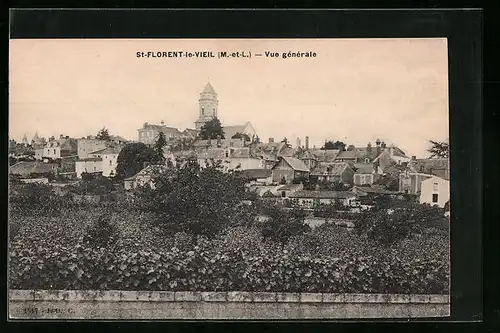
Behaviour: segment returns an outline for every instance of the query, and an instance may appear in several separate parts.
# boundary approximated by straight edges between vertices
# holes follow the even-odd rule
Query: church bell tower
[[[218,105],[217,94],[210,83],[207,84],[202,92],[201,92],[199,100],[199,115],[198,119],[195,123],[196,130],[200,130],[203,125],[209,121],[217,117],[218,109]]]

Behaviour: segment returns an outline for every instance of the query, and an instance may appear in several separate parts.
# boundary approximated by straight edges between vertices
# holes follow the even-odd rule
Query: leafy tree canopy
[[[448,158],[449,156],[449,143],[447,142],[442,142],[430,140],[431,147],[427,150],[430,154],[430,158]]]
[[[97,133],[96,138],[99,140],[110,140],[110,136],[109,132],[107,128],[104,127]]]
[[[239,133],[234,134],[232,137],[232,139],[240,139],[244,138],[245,141],[251,141],[250,137],[247,134],[243,133],[244,134],[237,132]]]
[[[144,168],[144,163],[154,163],[156,154],[154,150],[143,143],[131,143],[126,145],[125,145],[118,155],[117,161],[116,176],[121,179],[127,178],[132,176],[136,174]]]
[[[139,189],[137,193],[139,208],[154,212],[157,218],[157,222],[167,231],[183,231],[195,235],[212,237],[227,227],[235,223],[242,206],[242,200],[247,192],[244,179],[237,173],[223,173],[218,162],[201,169],[197,161],[189,161],[180,168],[171,170],[154,178],[154,187],[144,187]]]
[[[204,140],[213,139],[217,139],[218,135],[220,135],[222,139],[225,138],[223,128],[219,119],[218,118],[214,118],[208,122],[204,125],[202,127],[199,134],[199,137]]]
[[[345,151],[346,144],[342,142],[337,140],[338,141],[327,141],[321,149],[324,150],[336,150]]]
[[[154,162],[156,164],[161,164],[161,165],[165,164],[165,158],[163,150],[167,143],[167,141],[164,133],[163,132],[159,132],[155,143],[153,148],[155,153]]]

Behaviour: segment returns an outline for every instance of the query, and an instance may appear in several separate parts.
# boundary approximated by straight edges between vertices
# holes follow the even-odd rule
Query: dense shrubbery
[[[409,203],[391,212],[383,209],[384,202],[368,213],[347,213],[324,207],[327,215],[347,214],[347,218],[356,220],[357,233],[328,223],[311,230],[304,222],[305,211],[293,206],[287,209],[261,201],[249,206],[240,201],[246,192],[241,179],[232,174],[224,174],[213,168],[200,169],[194,164],[156,179],[154,188],[144,187],[136,193],[134,205],[121,201],[106,201],[93,205],[73,203],[67,198],[56,195],[49,186],[36,184],[19,184],[11,186],[9,226],[10,230],[10,284],[13,289],[133,289],[156,290],[216,290],[404,293],[447,293],[449,280],[449,230],[441,209]],[[267,216],[267,220],[255,221],[257,214]]]
[[[231,290],[253,291],[320,292],[419,293],[448,293],[448,268],[440,261],[433,259],[424,259],[416,261],[408,261],[390,253],[385,256],[344,256],[337,258],[329,256],[315,256],[291,254],[286,251],[267,251],[262,248],[258,254],[248,253],[246,249],[236,246],[224,249],[215,249],[205,243],[188,251],[175,248],[167,249],[151,248],[139,250],[121,247],[109,252],[104,248],[95,248],[79,243],[65,246],[58,244],[25,244],[15,240],[11,245],[10,268],[11,287],[27,289],[112,289],[226,291]]]

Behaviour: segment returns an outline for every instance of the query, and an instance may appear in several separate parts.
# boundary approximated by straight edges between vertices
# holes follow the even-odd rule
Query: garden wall
[[[398,318],[403,319],[429,317],[445,317],[450,315],[449,295],[420,295],[299,293],[245,292],[161,292],[115,291],[56,291],[10,290],[9,315],[11,319],[202,319],[265,319],[269,320],[282,319],[343,319],[366,318]]]

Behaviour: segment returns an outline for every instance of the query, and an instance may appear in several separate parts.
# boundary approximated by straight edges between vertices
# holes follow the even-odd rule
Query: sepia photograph
[[[9,149],[8,278],[10,319],[109,320],[283,320],[401,319],[450,317],[450,200],[448,46],[446,38],[383,38],[333,39],[11,39],[9,43]]]

